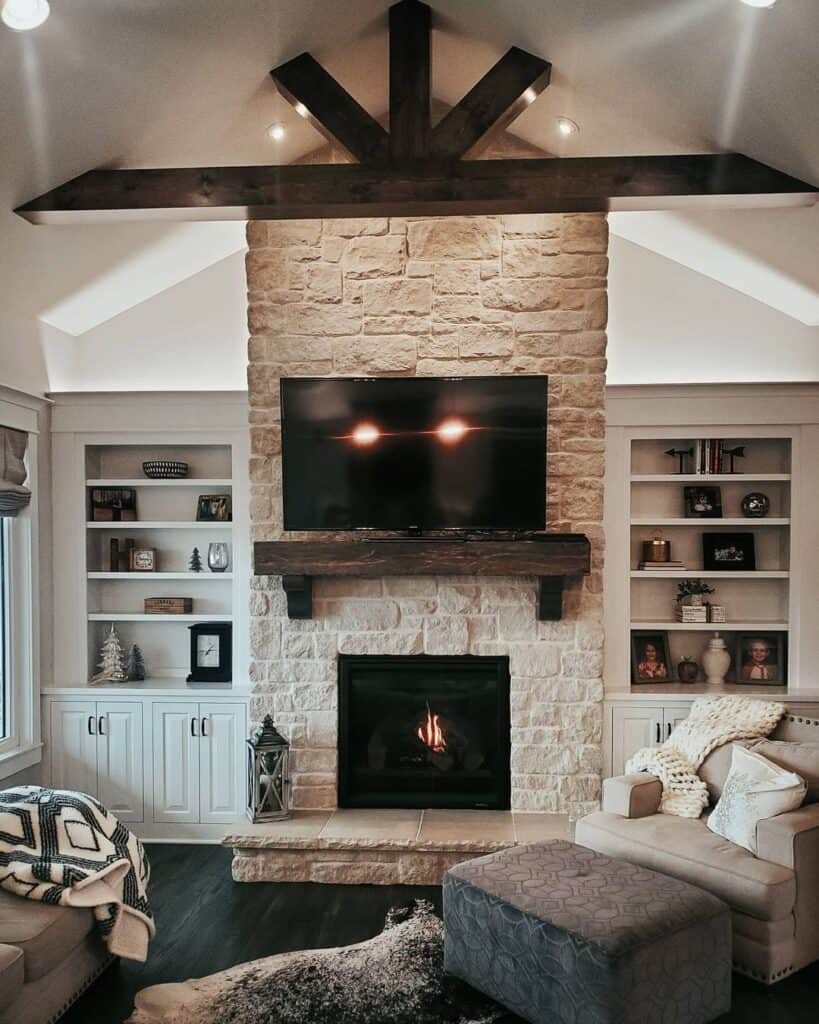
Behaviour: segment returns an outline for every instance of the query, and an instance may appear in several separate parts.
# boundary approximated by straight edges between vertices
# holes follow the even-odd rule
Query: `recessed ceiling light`
[[[280,122],[275,122],[268,126],[267,133],[270,139],[277,142],[284,139],[286,132],[285,126]]]
[[[757,8],[770,8],[774,6],[777,0],[742,0],[742,2],[749,6]]]
[[[0,13],[3,22],[9,27],[18,31],[23,31],[33,29],[44,23],[50,14],[50,6],[47,0],[5,0]]]
[[[568,117],[562,116],[557,118],[558,131],[563,135],[568,136],[578,133],[580,129],[577,123]]]
[[[306,106],[302,102],[297,102],[294,107],[295,111],[300,116],[305,118],[308,117],[309,112]]]

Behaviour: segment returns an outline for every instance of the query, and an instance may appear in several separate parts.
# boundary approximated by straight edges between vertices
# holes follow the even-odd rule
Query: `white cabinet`
[[[241,704],[156,701],[153,706],[153,821],[158,822],[189,824],[226,824],[234,820],[241,812],[243,804],[243,743],[245,731],[245,706]]]
[[[627,761],[639,750],[645,747],[658,746],[666,740],[677,725],[686,718],[690,709],[690,703],[668,705],[635,703],[614,704],[610,708],[610,728],[609,732],[610,752],[610,775],[616,776],[624,773]]]
[[[108,809],[124,822],[141,822],[144,816],[143,793],[143,745],[142,706],[139,702],[78,701],[51,701],[49,720],[50,781],[55,787],[77,790],[98,798]]]

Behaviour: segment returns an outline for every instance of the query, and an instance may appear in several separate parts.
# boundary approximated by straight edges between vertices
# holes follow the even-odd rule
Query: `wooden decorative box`
[[[155,597],[144,599],[144,614],[190,614],[193,609],[193,599],[188,597]]]

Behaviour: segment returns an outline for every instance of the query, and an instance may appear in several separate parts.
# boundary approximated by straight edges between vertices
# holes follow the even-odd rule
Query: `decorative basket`
[[[151,479],[177,479],[187,477],[189,468],[187,462],[168,460],[151,460],[143,462],[142,467],[144,475]]]

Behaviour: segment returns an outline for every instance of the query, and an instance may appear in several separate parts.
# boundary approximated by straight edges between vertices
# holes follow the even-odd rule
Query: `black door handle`
[[[669,722],[667,725],[667,737],[671,737],[670,736],[673,730],[673,724]]]
[[[104,716],[100,715],[98,719],[98,735],[105,736],[103,725],[104,721]]]
[[[195,738],[199,735],[196,730],[197,718],[192,717],[190,722],[191,736]]]
[[[94,735],[96,734],[93,727],[94,720],[95,720],[93,715],[88,716],[87,729],[89,735]]]
[[[656,741],[658,744],[662,741],[661,726],[660,722],[656,722]]]
[[[204,738],[208,735],[206,727],[207,719],[206,717],[203,717],[201,721],[201,734]]]

